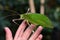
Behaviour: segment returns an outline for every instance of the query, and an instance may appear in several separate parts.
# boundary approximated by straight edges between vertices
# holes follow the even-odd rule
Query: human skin
[[[13,39],[11,30],[8,27],[6,27],[4,29],[6,33],[6,40],[42,40],[42,38],[43,37],[42,34],[40,34],[43,28],[40,26],[37,28],[37,30],[31,35],[32,31],[35,28],[35,25],[34,24],[29,25],[29,27],[24,31],[25,28],[26,28],[27,25],[27,22],[24,20],[18,28],[16,32],[15,37]],[[31,35],[31,36],[30,35]]]

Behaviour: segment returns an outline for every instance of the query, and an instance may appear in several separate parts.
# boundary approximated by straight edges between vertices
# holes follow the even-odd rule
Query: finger
[[[4,29],[6,33],[6,40],[13,40],[12,33],[8,27],[5,27]]]
[[[26,21],[23,21],[19,27],[15,35],[14,39],[17,39],[19,35],[20,36],[21,36],[24,30],[27,25]]]
[[[29,40],[35,40],[41,32],[43,28],[40,26],[39,26],[35,32],[34,35],[33,33]]]
[[[42,40],[42,36],[43,37],[41,33],[37,38],[36,40]]]
[[[31,24],[25,31],[23,35],[22,34],[23,39],[26,39],[27,40],[29,37],[32,31],[35,26],[36,25]]]

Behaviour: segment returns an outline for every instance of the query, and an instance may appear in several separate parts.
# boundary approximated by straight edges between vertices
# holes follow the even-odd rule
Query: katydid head
[[[28,13],[24,14],[22,14],[20,15],[20,19],[26,19],[28,17]]]

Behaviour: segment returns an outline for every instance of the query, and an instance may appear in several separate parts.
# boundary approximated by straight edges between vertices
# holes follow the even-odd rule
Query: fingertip
[[[23,23],[27,24],[26,20],[24,20]]]
[[[4,27],[4,29],[6,33],[7,34],[11,34],[12,33],[10,29],[8,27]]]
[[[19,26],[23,25],[27,25],[27,23],[25,19]]]
[[[13,39],[11,30],[7,27],[4,27],[4,28],[6,35],[6,40],[12,40]]]
[[[4,27],[4,29],[8,29],[8,27]]]
[[[10,29],[8,27],[4,27],[5,32],[6,31]]]
[[[43,27],[41,26],[39,26],[39,29],[43,29]]]
[[[7,34],[11,34],[11,30],[7,27],[4,27],[4,29],[6,33]]]
[[[39,38],[42,39],[43,37],[42,33],[41,35],[40,33]]]
[[[36,26],[33,24],[29,25],[34,28]]]

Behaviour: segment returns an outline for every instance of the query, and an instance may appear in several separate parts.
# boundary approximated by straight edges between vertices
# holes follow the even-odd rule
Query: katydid
[[[50,19],[46,16],[41,14],[35,13],[29,13],[25,14],[20,14],[20,19],[16,19],[12,21],[23,19],[27,21],[32,24],[39,25],[43,27],[53,28],[53,25]]]
[[[50,19],[46,16],[41,14],[35,13],[29,13],[30,9],[31,8],[28,8],[27,13],[23,14],[13,14],[15,15],[19,15],[21,17],[18,19],[13,19],[13,22],[19,25],[19,24],[14,21],[19,20],[23,19],[27,21],[32,24],[38,25],[49,28],[53,28],[53,25]],[[14,13],[18,13],[16,11],[10,10],[6,10]],[[9,15],[5,17],[11,16],[12,15]]]

